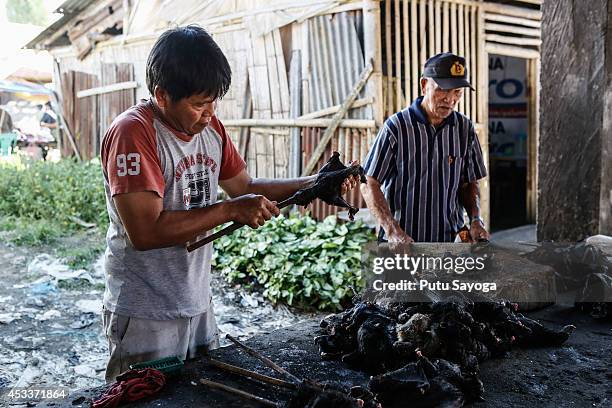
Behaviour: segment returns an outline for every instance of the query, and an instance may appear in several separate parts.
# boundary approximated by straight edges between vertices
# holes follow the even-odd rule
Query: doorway
[[[537,60],[489,53],[488,58],[489,90],[488,121],[489,149],[490,211],[491,230],[495,231],[535,223],[535,180],[536,158],[535,149],[537,137],[537,105],[536,93],[537,81],[535,68]]]

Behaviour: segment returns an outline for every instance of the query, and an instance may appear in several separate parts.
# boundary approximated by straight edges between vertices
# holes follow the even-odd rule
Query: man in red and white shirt
[[[231,81],[231,69],[222,51],[207,32],[196,25],[167,30],[153,46],[147,62],[147,86],[152,96],[118,116],[108,130],[102,142],[102,160],[108,212],[110,217],[105,258],[106,284],[103,321],[111,355],[105,378],[110,382],[133,363],[175,355],[184,358],[194,357],[197,347],[212,348],[219,344],[210,292],[210,267],[212,244],[188,254],[184,244],[227,222],[234,221],[256,228],[280,213],[273,200],[281,200],[312,184],[314,177],[277,180],[253,179],[246,173],[245,164],[215,113],[216,101],[227,92]],[[222,187],[232,199],[217,203],[218,186]],[[357,181],[351,178],[344,183],[344,190],[354,187]]]

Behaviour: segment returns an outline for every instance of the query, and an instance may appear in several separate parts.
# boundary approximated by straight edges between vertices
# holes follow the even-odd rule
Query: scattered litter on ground
[[[17,385],[58,386],[67,387],[72,390],[102,385],[108,353],[107,341],[102,332],[101,314],[103,293],[98,284],[104,284],[103,255],[87,270],[73,271],[60,259],[48,254],[28,255],[27,249],[0,244],[0,278],[4,283],[0,289],[0,388]],[[241,339],[296,323],[301,317],[293,314],[285,307],[274,307],[259,294],[250,294],[243,287],[229,285],[216,272],[213,276],[213,300],[218,324],[222,334],[221,344],[226,345],[223,333],[229,333]],[[85,284],[67,289],[60,283],[84,279]]]
[[[80,311],[84,313],[102,313],[102,298],[97,299],[84,299],[78,300],[75,304]]]

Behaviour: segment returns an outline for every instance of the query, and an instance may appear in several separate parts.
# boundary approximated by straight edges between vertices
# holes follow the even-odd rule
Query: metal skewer
[[[296,384],[302,383],[303,381],[286,370],[279,366],[271,360],[237,340],[237,339],[227,333],[226,337],[249,354],[254,357],[258,359],[276,371],[286,376],[292,380]]]
[[[189,253],[223,236],[228,235],[240,228],[244,226],[244,224],[234,222],[226,227],[202,239],[186,246]],[[280,202],[276,205],[280,209],[288,206],[293,204],[293,196],[288,199]]]
[[[248,377],[270,384],[290,389],[296,389],[297,385],[291,382],[289,382],[265,375],[255,372],[210,358],[206,360],[211,365],[228,372]]]
[[[248,400],[257,402],[265,406],[270,407],[278,407],[279,405],[274,402],[247,392],[220,383],[205,379],[200,379],[199,382],[213,389],[218,389],[232,394]]]

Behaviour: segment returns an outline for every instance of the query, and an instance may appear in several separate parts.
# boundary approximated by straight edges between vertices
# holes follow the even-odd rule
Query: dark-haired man
[[[105,258],[106,284],[103,319],[111,356],[106,371],[108,381],[137,362],[175,355],[184,358],[195,357],[196,349],[217,347],[218,337],[209,285],[212,244],[190,253],[185,248],[185,243],[226,222],[234,221],[256,228],[280,213],[273,200],[282,200],[313,182],[314,177],[286,180],[252,179],[245,170],[245,164],[215,113],[216,102],[230,89],[231,72],[227,59],[209,34],[197,25],[168,30],[160,36],[149,54],[146,70],[147,85],[152,97],[131,108],[117,117],[106,133],[102,145],[102,160],[108,211],[110,217]],[[219,184],[233,199],[217,203],[217,192]],[[357,180],[345,180],[344,189],[353,188]]]
[[[464,58],[450,53],[440,53],[426,61],[421,82],[422,96],[416,99],[411,106],[389,117],[379,132],[364,164],[368,182],[360,187],[368,207],[378,221],[380,228],[379,239],[391,242],[452,242],[464,224],[464,207],[470,219],[470,234],[473,241],[488,239],[489,235],[480,216],[478,180],[486,176],[486,171],[479,142],[471,120],[454,109],[463,94],[464,88],[472,88],[469,82]]]

